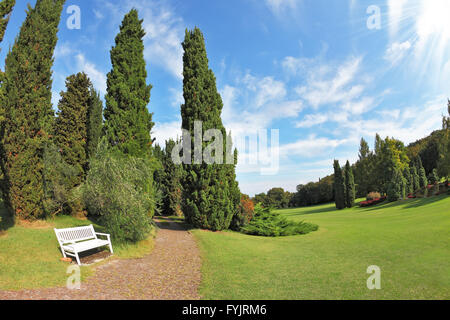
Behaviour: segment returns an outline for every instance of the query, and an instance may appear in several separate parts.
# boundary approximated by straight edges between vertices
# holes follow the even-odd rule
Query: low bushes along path
[[[141,300],[183,300],[200,299],[198,289],[201,279],[201,260],[196,242],[193,236],[186,228],[184,224],[161,218],[156,221],[159,228],[155,241],[155,247],[150,254],[140,259],[114,259],[96,268],[93,276],[82,282],[80,290],[70,290],[65,287],[45,289],[40,289],[21,291],[0,291],[0,300],[10,299],[15,300],[94,300],[122,300],[126,299]]]

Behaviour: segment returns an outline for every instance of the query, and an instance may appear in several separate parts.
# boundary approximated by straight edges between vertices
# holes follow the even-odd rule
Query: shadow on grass
[[[322,207],[325,205],[320,205],[309,207],[303,207],[297,208],[295,209],[302,210],[301,212],[285,213],[279,212],[283,214],[283,216],[289,217],[307,215],[317,214],[326,213],[337,212],[337,210],[333,205],[332,207],[330,202],[330,206],[326,207]],[[292,210],[294,209],[290,209],[288,210]],[[309,208],[306,210],[304,209]]]
[[[402,209],[407,209],[416,208],[427,205],[444,200],[449,196],[447,195],[442,195],[438,196],[434,196],[429,198],[420,198],[404,200],[389,203],[387,201],[381,204],[374,206],[370,208],[363,208],[365,212],[374,211],[380,210],[380,209],[397,207],[402,206]]]
[[[168,217],[161,216],[159,217],[154,217],[156,225],[159,229],[177,231],[188,231],[194,229],[193,226],[190,225],[185,222],[184,219],[180,218]]]
[[[0,200],[0,233],[6,231],[11,228],[15,225],[15,221],[14,216],[10,214],[10,213],[5,207],[2,200],[1,202]]]

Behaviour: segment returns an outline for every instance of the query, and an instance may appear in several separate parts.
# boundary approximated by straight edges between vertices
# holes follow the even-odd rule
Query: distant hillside
[[[427,175],[435,168],[436,168],[440,153],[439,149],[439,145],[441,140],[443,136],[444,130],[437,130],[432,133],[428,136],[417,141],[407,146],[407,153],[409,158],[412,159],[417,158],[415,157],[420,156],[424,167],[426,171]]]

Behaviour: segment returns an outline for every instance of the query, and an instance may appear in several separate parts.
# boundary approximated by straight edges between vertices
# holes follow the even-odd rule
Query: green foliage
[[[248,195],[242,194],[241,195],[240,204],[239,209],[236,215],[233,217],[230,228],[236,231],[240,231],[242,227],[246,226],[253,218],[254,214],[255,207],[253,202]]]
[[[416,158],[416,164],[418,169],[419,181],[419,188],[424,188],[428,185],[428,181],[427,177],[426,172],[422,164],[422,162],[420,156]]]
[[[318,230],[318,226],[313,224],[301,222],[294,222],[289,220],[285,217],[277,213],[272,212],[270,208],[264,208],[259,204],[255,206],[253,219],[245,226],[241,228],[241,232],[251,235],[270,237],[290,236],[306,234]]]
[[[182,189],[183,169],[182,165],[178,165],[173,162],[171,157],[172,151],[175,146],[175,141],[170,139],[171,140],[166,141],[165,149],[163,151],[159,145],[156,146],[154,152],[155,157],[160,161],[161,165],[159,169],[155,170],[155,181],[162,193],[161,210],[162,214],[170,216],[182,216]]]
[[[393,173],[392,180],[388,183],[387,192],[387,198],[389,202],[392,202],[397,201],[401,199],[405,196],[404,194],[405,190],[404,188],[405,182],[401,172],[399,168],[395,168]]]
[[[345,167],[345,195],[346,205],[348,208],[352,208],[354,206],[356,193],[354,179],[352,166],[351,168],[350,164],[348,160]]]
[[[266,193],[268,194],[263,193],[256,195],[253,200],[256,203],[261,203],[264,207],[269,208],[275,208],[277,209],[288,208],[291,198],[291,193],[287,192],[282,188],[272,188]]]
[[[437,169],[433,169],[433,171],[429,174],[428,179],[430,184],[435,184],[439,182],[440,180],[438,174]]]
[[[103,125],[103,103],[98,92],[92,87],[90,89],[90,97],[88,107],[89,105],[87,116],[87,133],[86,150],[86,154],[88,159],[92,158],[95,154],[102,135]]]
[[[403,171],[403,176],[405,180],[405,191],[406,195],[412,194],[414,191],[414,181],[410,168],[405,168]]]
[[[293,207],[299,207],[315,205],[319,204],[328,203],[334,201],[334,191],[333,193],[334,176],[332,175],[319,180],[319,182],[311,182],[305,185],[297,185],[297,192],[291,197],[290,206]]]
[[[1,164],[5,179],[1,185],[6,204],[19,218],[33,219],[45,216],[45,201],[43,151],[49,140],[53,130],[54,115],[51,100],[53,54],[57,39],[57,32],[64,0],[37,0],[34,9],[29,5],[26,19],[21,28],[20,33],[7,56],[5,66],[5,80],[2,87],[3,92],[2,103],[5,109],[5,120],[3,124],[1,142]]]
[[[203,161],[201,164],[183,164],[185,173],[183,181],[183,212],[188,222],[196,227],[215,231],[228,229],[232,219],[239,209],[240,193],[236,178],[235,169],[237,162],[237,151],[232,152],[232,144],[223,125],[221,118],[223,103],[220,95],[217,90],[215,77],[208,65],[208,61],[203,34],[197,27],[192,31],[186,30],[185,40],[182,45],[184,50],[183,62],[184,68],[183,92],[185,103],[181,106],[182,128],[190,132],[191,148],[195,146],[195,138],[194,124],[197,120],[202,122],[202,138],[207,130],[214,129],[219,130],[223,136],[222,153],[215,155],[224,160],[234,157],[234,164],[208,164]],[[202,151],[211,145],[221,143],[215,140],[209,142],[202,141]],[[189,141],[183,141],[186,150]],[[191,149],[189,153],[194,154]]]
[[[105,149],[105,143],[101,143],[98,153],[91,161],[90,168],[83,191],[83,198],[90,215],[98,216],[100,222],[112,236],[116,242],[135,242],[145,239],[148,235],[152,226],[152,219],[155,207],[153,185],[154,161],[142,158],[133,157]]]
[[[420,189],[420,178],[417,169],[415,165],[413,165],[410,169],[411,176],[412,180],[412,184],[413,192],[415,192]]]
[[[439,149],[441,150],[440,157],[438,161],[438,172],[439,176],[444,177],[448,179],[450,176],[450,100],[448,103],[448,116],[443,116],[443,136],[440,144],[439,145]]]
[[[335,198],[336,208],[340,210],[345,208],[346,207],[345,186],[345,179],[341,168],[338,160],[334,160],[334,192]]]
[[[81,184],[84,180],[88,165],[87,146],[87,134],[88,112],[90,107],[91,99],[90,100],[92,83],[84,72],[69,76],[66,80],[66,84],[67,92],[60,92],[61,98],[58,105],[58,111],[55,123],[55,140],[61,151],[64,161],[76,168],[79,174],[78,178],[74,183],[73,187]]]
[[[80,197],[78,197],[76,193],[79,189],[74,189],[74,186],[78,181],[80,173],[78,167],[71,165],[64,161],[59,148],[52,143],[50,143],[45,147],[43,160],[44,166],[44,179],[45,193],[46,193],[44,205],[47,215],[55,215],[59,213],[70,213],[75,214],[81,212],[83,208]]]
[[[147,73],[144,57],[144,47],[143,38],[145,34],[142,25],[143,21],[139,19],[137,10],[132,9],[124,18],[118,35],[115,40],[115,46],[111,51],[112,70],[108,73],[107,82],[106,108],[104,113],[105,119],[105,133],[111,146],[126,154],[139,157],[150,157],[152,141],[150,133],[154,125],[152,121],[152,114],[148,111],[147,106],[150,100],[150,93],[152,86],[146,84]]]
[[[14,0],[2,0],[0,3],[0,44],[3,40],[3,38],[6,30],[7,24],[8,26],[10,16],[14,6],[15,6],[16,1]]]

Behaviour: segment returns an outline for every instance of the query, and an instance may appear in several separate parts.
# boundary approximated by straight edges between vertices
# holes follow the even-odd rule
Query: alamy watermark
[[[374,265],[367,267],[367,274],[371,274],[369,278],[367,280],[367,288],[370,290],[380,290],[381,288],[381,268],[375,265]]]
[[[173,148],[171,156],[173,163],[178,165],[185,164],[195,164],[199,165],[205,163],[209,165],[218,164],[220,165],[224,164],[231,165],[235,164],[234,152],[234,148],[237,148],[241,165],[246,164],[255,166],[259,166],[261,175],[276,175],[279,171],[279,159],[280,155],[279,144],[279,130],[270,130],[270,145],[268,138],[268,130],[259,130],[231,137],[223,134],[221,130],[215,129],[210,129],[203,132],[203,123],[200,121],[195,121],[193,135],[189,130],[182,129],[182,140]]]

